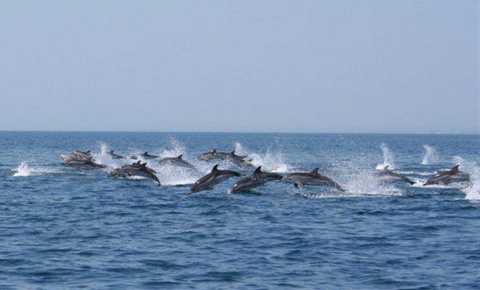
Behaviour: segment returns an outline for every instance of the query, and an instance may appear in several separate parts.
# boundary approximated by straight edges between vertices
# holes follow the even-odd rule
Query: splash
[[[12,171],[16,172],[12,176],[19,177],[37,176],[39,175],[57,173],[58,171],[51,168],[43,167],[33,167],[29,166],[27,162],[23,161],[22,161],[20,165],[15,169]]]
[[[160,157],[163,158],[172,157],[176,157],[180,155],[180,154],[184,154],[186,151],[185,146],[177,140],[176,139],[172,137],[171,139],[170,137],[170,147],[166,149],[165,149],[160,153]]]
[[[23,176],[21,177],[31,176],[32,174],[32,170],[28,165],[26,162],[21,162],[21,163],[15,170],[14,176]]]
[[[121,166],[122,165],[121,161],[115,160],[110,156],[109,151],[109,147],[106,143],[102,142],[100,144],[100,151],[101,152],[92,154],[94,155],[95,162],[99,163],[99,164],[107,166],[106,170],[109,171],[113,169],[113,168],[117,168]]]
[[[425,154],[421,163],[421,164],[426,165],[428,165],[436,163],[439,161],[439,157],[437,152],[435,148],[429,145],[423,145],[423,146],[425,150]]]
[[[199,179],[203,174],[202,173],[185,168],[176,167],[167,165],[168,166],[152,167],[156,170],[157,174],[156,174],[160,181],[162,185],[171,186],[189,185],[195,183],[195,181]]]
[[[345,184],[345,188],[347,192],[355,195],[383,195],[390,196],[401,195],[401,191],[396,188],[392,185],[388,185],[382,182],[381,178],[370,172],[366,171],[361,171],[352,175],[349,181]]]
[[[256,166],[261,166],[265,170],[278,173],[285,173],[289,171],[289,166],[285,160],[284,156],[280,151],[273,152],[268,150],[264,153],[249,152],[241,143],[237,142],[235,144],[235,152],[240,155],[245,155],[249,158],[252,165]]]
[[[387,166],[391,169],[395,169],[394,158],[395,160],[393,152],[391,151],[385,143],[382,143],[380,146],[381,149],[383,154],[383,160],[384,158],[383,164],[378,164],[376,167],[377,170],[382,170],[386,168]]]
[[[477,163],[466,160],[456,155],[453,159],[454,163],[459,164],[461,170],[469,174],[470,176],[470,185],[463,189],[465,195],[465,199],[473,201],[480,201],[480,167]]]

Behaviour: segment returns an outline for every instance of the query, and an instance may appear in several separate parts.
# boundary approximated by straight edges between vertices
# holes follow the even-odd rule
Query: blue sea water
[[[480,225],[479,136],[461,135],[259,134],[169,133],[107,133],[1,132],[0,137],[0,289],[480,289]],[[188,195],[189,185],[210,169],[213,164],[196,160],[197,155],[212,148],[248,154],[256,165],[281,173],[310,170],[319,166],[320,172],[337,180],[348,192],[342,193],[323,188],[307,187],[298,189],[288,183],[272,182],[248,194],[229,194],[228,190],[236,180],[231,179],[209,191]],[[105,152],[110,149],[126,155],[147,151],[163,156],[174,156],[181,153],[202,172],[197,175],[174,168],[159,168],[153,160],[148,162],[156,169],[163,185],[159,186],[147,179],[114,179],[107,173],[122,162],[111,160]],[[99,162],[108,165],[108,169],[82,170],[63,166],[60,156],[76,149],[93,150]],[[421,186],[435,171],[447,169],[456,163],[471,175],[471,182],[445,186]],[[414,186],[380,178],[375,169],[385,163],[418,182]],[[221,167],[235,169],[234,165],[222,162]],[[429,145],[427,154],[424,145]]]

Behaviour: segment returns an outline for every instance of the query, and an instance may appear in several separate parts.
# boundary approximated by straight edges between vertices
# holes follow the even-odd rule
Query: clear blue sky
[[[286,1],[272,0],[252,1],[2,1],[0,5],[0,130],[236,131],[305,132],[419,132],[479,133],[479,4],[476,0],[448,1],[435,0],[395,1],[376,0]]]

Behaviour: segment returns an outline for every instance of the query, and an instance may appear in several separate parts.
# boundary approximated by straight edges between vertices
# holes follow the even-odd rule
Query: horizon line
[[[185,131],[181,130],[177,131],[171,131],[139,130],[135,131],[129,130],[0,130],[0,133],[161,133],[163,134],[168,133],[173,134],[178,133],[183,134],[187,133],[192,134],[288,134],[292,135],[294,134],[305,135],[328,134],[346,134],[353,135],[357,134],[386,135],[480,135],[480,132],[371,132],[367,131],[359,132],[325,132],[305,131],[301,132],[283,131]]]

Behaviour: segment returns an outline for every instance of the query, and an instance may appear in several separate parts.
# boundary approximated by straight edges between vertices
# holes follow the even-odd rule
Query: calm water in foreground
[[[24,133],[2,132],[0,136],[0,289],[335,289],[478,289],[480,284],[480,140],[479,136],[429,135],[347,135],[136,133]],[[229,194],[228,190],[236,180],[232,179],[209,191],[186,196],[188,185],[207,172],[213,164],[196,160],[197,155],[212,148],[248,154],[256,165],[282,173],[320,168],[320,172],[337,180],[348,192],[340,194],[328,188],[308,187],[297,189],[289,183],[272,182],[248,194]],[[146,179],[113,179],[107,172],[123,162],[111,160],[105,152],[110,149],[126,155],[147,151],[163,156],[174,156],[181,153],[202,172],[195,174],[151,162],[164,186],[159,186]],[[78,170],[63,166],[59,156],[75,149],[91,149],[99,162],[109,166],[106,170]],[[421,184],[437,170],[447,169],[455,163],[461,163],[461,169],[471,174],[471,183],[426,187]],[[413,186],[378,177],[375,168],[385,163],[418,182]],[[234,169],[233,165],[222,162],[221,167]]]

